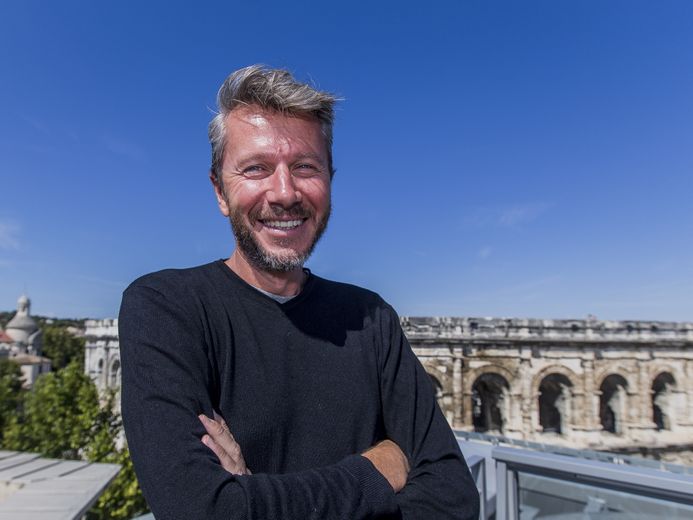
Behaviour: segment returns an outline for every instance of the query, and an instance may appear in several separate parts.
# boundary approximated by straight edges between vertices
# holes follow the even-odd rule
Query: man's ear
[[[230,213],[226,197],[224,193],[223,187],[220,183],[213,171],[210,171],[209,177],[214,189],[219,209],[222,214],[226,217],[228,217]]]

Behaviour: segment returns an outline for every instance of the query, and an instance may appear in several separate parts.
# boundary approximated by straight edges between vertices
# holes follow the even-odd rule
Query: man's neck
[[[289,272],[270,272],[258,269],[254,266],[236,249],[233,253],[230,258],[225,261],[226,265],[237,275],[247,283],[257,288],[275,295],[286,296],[295,296],[300,292],[306,279],[306,275],[301,266]]]

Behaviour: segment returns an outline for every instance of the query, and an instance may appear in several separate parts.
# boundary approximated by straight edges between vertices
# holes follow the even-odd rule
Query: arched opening
[[[539,422],[544,433],[564,433],[566,427],[570,421],[570,416],[569,418],[571,390],[572,385],[569,379],[565,375],[553,373],[548,375],[542,379],[539,388]]]
[[[477,378],[472,387],[472,415],[474,431],[481,432],[495,432],[502,433],[505,424],[508,418],[508,401],[509,385],[506,379],[499,375],[494,373],[488,373],[482,375]]]
[[[109,377],[109,388],[116,388],[120,386],[120,362],[118,358],[112,362]]]
[[[600,420],[603,430],[613,433],[619,434],[623,433],[627,407],[626,398],[627,382],[622,376],[615,374],[611,374],[604,379],[600,387]]]
[[[672,414],[671,412],[673,396],[672,394],[676,384],[673,376],[667,372],[661,372],[654,380],[652,386],[652,398],[653,420],[656,426],[657,430],[669,430],[672,428],[671,421]]]
[[[443,389],[442,385],[438,379],[433,375],[429,373],[430,374],[428,374],[434,389],[436,399],[439,403],[439,405],[441,405],[440,400],[442,399],[443,395]]]

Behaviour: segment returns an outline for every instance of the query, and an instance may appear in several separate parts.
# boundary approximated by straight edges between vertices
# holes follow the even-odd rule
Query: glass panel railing
[[[475,455],[468,458],[466,461],[479,493],[480,501],[480,514],[479,518],[482,520],[486,520],[487,516],[486,509],[487,500],[488,500],[486,489],[486,475],[485,466],[486,462],[484,457]]]
[[[493,449],[492,456],[496,463],[497,493],[497,519],[522,520],[620,519],[631,518],[637,520],[649,518],[693,519],[693,476],[585,459],[536,451],[502,447]]]
[[[533,520],[608,519],[693,519],[693,506],[669,500],[665,500],[639,494],[549,477],[519,471],[517,476],[518,494],[519,518],[523,520]]]

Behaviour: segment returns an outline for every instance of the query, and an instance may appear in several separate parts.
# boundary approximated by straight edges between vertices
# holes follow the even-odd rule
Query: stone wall
[[[414,350],[434,382],[441,408],[453,427],[580,447],[615,448],[622,446],[657,446],[689,443],[693,433],[693,323],[628,321],[499,319],[487,318],[403,318],[401,323]]]
[[[86,320],[85,325],[85,373],[91,377],[100,391],[120,388],[120,358],[118,332],[118,319],[104,319],[102,320]]]

